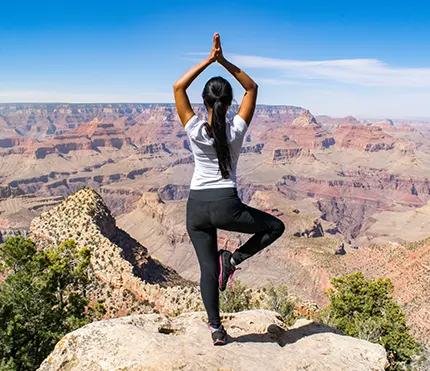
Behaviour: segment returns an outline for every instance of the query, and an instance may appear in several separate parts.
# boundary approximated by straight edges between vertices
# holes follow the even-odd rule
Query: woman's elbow
[[[174,91],[179,90],[184,88],[179,84],[177,82],[173,84],[173,89]]]
[[[251,91],[258,91],[258,85],[255,83],[253,84],[246,90]]]

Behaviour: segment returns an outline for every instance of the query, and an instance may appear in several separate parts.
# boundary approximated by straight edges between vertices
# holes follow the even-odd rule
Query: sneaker
[[[211,332],[212,339],[213,341],[213,345],[222,345],[226,344],[227,340],[227,334],[222,324],[219,328],[212,328],[208,322],[208,328]]]
[[[227,282],[229,279],[229,283],[230,289],[232,286],[233,276],[235,271],[241,269],[231,264],[230,259],[232,256],[232,252],[225,250],[219,250],[219,263],[220,267],[219,280],[219,287],[220,291],[224,291],[226,288]]]

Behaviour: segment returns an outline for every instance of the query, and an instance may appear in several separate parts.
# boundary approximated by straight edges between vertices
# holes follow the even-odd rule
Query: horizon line
[[[352,117],[366,119],[402,119],[413,120],[422,119],[429,120],[430,116],[395,116],[385,115],[353,114],[349,114],[345,116],[341,115],[336,116],[325,114],[312,114],[311,110],[305,107],[287,104],[279,104],[257,103],[256,106],[290,107],[298,108],[309,111],[313,116],[327,116],[333,118],[341,118]],[[0,106],[5,105],[32,105],[30,104],[39,105],[50,105],[54,104],[61,105],[59,104],[72,105],[110,105],[133,104],[149,104],[172,105],[176,104],[173,102],[60,102],[51,101],[49,102],[0,102]],[[194,103],[190,102],[191,105],[205,105],[202,103]],[[232,104],[232,106],[239,106],[239,104]]]

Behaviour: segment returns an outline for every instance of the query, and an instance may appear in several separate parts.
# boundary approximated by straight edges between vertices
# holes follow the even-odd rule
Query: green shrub
[[[406,324],[406,315],[392,297],[393,285],[389,279],[366,280],[361,272],[356,272],[351,274],[335,278],[331,281],[333,288],[326,291],[331,303],[320,313],[320,319],[325,323],[340,330],[347,335],[363,339],[383,345],[387,352],[391,370],[398,370],[407,368],[422,350],[409,332],[409,328]]]
[[[270,283],[266,290],[267,300],[267,309],[272,310],[280,314],[283,319],[284,323],[290,324],[295,318],[293,314],[296,305],[296,301],[291,299],[289,295],[288,287],[284,284],[279,284],[276,288],[270,280]]]
[[[220,311],[227,313],[235,312],[239,312],[245,310],[253,309],[251,304],[252,296],[250,290],[244,285],[242,285],[240,279],[235,279],[231,288],[227,286],[226,290],[220,293]]]
[[[93,308],[95,316],[98,320],[102,319],[103,317],[107,312],[107,311],[104,305],[104,300],[97,300],[95,303]]]

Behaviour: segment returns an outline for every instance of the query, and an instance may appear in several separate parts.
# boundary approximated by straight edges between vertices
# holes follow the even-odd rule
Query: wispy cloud
[[[319,61],[297,60],[270,58],[248,55],[229,54],[228,59],[242,68],[251,68],[276,71],[280,74],[274,78],[266,79],[266,84],[279,85],[286,85],[295,80],[313,80],[330,81],[338,83],[345,83],[366,86],[419,87],[426,88],[430,88],[430,68],[420,68],[400,67],[392,66],[377,59],[357,59],[323,60]],[[201,55],[204,53],[188,53],[187,54]]]
[[[285,77],[301,79],[316,79],[367,86],[378,86],[423,87],[430,88],[430,68],[416,68],[394,67],[376,59],[355,59],[311,61],[268,58],[256,56],[238,55],[231,55],[231,60],[244,68],[255,68],[276,70],[281,72],[281,76]]]
[[[255,77],[255,80],[259,82],[257,83],[262,83],[270,85],[283,86],[287,85],[288,86],[319,86],[313,82],[309,82],[301,80],[287,80],[283,79],[267,78],[263,78]]]

